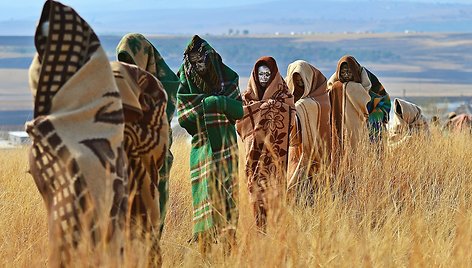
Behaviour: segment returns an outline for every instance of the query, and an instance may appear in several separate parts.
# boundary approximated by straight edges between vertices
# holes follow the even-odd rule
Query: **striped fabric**
[[[238,83],[238,75],[221,62],[221,58],[213,48],[205,41],[197,36],[194,36],[187,49],[184,58],[184,62],[179,70],[181,84],[178,90],[177,99],[177,104],[179,124],[192,136],[190,160],[193,207],[193,228],[194,240],[207,234],[216,235],[228,230],[235,230],[238,218],[237,200],[238,190],[238,155],[237,138],[234,124],[236,120],[242,117],[242,106]],[[212,82],[207,82],[195,72],[192,65],[189,61],[188,53],[194,49],[205,54],[208,68],[207,74],[216,80]]]
[[[371,139],[376,139],[381,136],[382,129],[384,129],[389,120],[389,114],[391,107],[391,101],[389,95],[383,86],[375,75],[367,69],[365,68],[372,85],[369,92],[371,99],[367,105],[367,108],[369,112],[368,120]]]
[[[341,65],[345,63],[348,64],[349,68],[353,74],[353,80],[350,82],[360,83],[363,87],[367,89],[370,97],[370,100],[367,105],[369,134],[371,141],[377,141],[381,138],[382,132],[386,129],[386,125],[389,120],[389,114],[391,107],[390,97],[383,86],[375,75],[364,67],[360,65],[356,59],[352,56],[346,55],[339,60],[336,71],[331,77],[328,82],[328,88],[329,90],[336,81],[341,81],[340,73]]]
[[[331,140],[331,130],[330,119],[331,107],[329,97],[327,90],[327,79],[319,70],[305,61],[297,60],[288,66],[286,79],[289,92],[295,95],[296,91],[302,91],[302,94],[296,94],[301,97],[295,103],[297,126],[300,127],[297,132],[300,139],[291,138],[289,154],[288,175],[288,188],[289,192],[295,191],[297,196],[301,196],[301,193],[308,191],[303,187],[309,188],[312,182],[311,178],[315,172],[317,172],[324,157],[329,156]],[[297,86],[294,80],[295,73],[299,75],[303,82],[304,88]]]
[[[176,97],[179,80],[177,76],[169,67],[154,45],[141,34],[137,33],[129,33],[122,38],[116,49],[117,58],[120,62],[124,62],[136,65],[155,76],[162,84],[167,94],[167,105],[166,112],[169,125],[170,125],[175,113]],[[159,171],[159,185],[158,183],[160,218],[161,225],[159,229],[159,236],[162,232],[168,205],[169,189],[169,176],[173,161],[173,156],[170,150],[172,143],[172,129],[169,127],[169,134],[168,149],[166,154],[166,158],[164,163]]]
[[[152,249],[149,254],[149,264],[161,263],[159,243],[161,222],[160,195],[158,188],[160,180],[159,171],[165,160],[167,149],[169,128],[166,113],[167,96],[161,83],[150,73],[136,66],[120,62],[112,62],[111,64],[115,78],[123,103],[125,119],[124,142],[124,147],[127,157],[127,169],[129,181],[130,195],[129,203],[130,207],[131,235],[141,237],[149,236]]]

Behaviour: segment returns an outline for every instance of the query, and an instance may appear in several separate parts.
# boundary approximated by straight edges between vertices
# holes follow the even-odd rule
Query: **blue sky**
[[[149,7],[167,9],[173,9],[187,7],[195,8],[202,7],[206,8],[211,7],[223,7],[243,5],[253,3],[263,3],[271,0],[249,0],[227,1],[203,0],[196,1],[186,0],[139,0],[135,1],[123,0],[65,0],[60,2],[73,7],[75,9],[83,16],[93,19],[97,16],[99,16],[97,11],[103,12],[104,11],[109,12],[140,9],[144,7]],[[32,16],[38,16],[45,1],[37,0],[0,0],[0,21],[5,20],[14,20],[31,19]]]
[[[197,1],[187,0],[139,0],[135,1],[117,0],[65,0],[60,2],[71,6],[78,11],[87,13],[88,12],[96,10],[106,10],[110,11],[119,10],[141,9],[147,6],[157,7],[165,9],[168,8],[179,8],[188,7],[195,8],[202,7],[206,8],[211,7],[223,7],[243,5],[247,4],[268,2],[272,0],[245,0],[231,1],[209,0],[201,0]],[[0,18],[14,18],[19,19],[23,17],[28,17],[39,12],[44,2],[36,0],[16,0],[12,1],[8,0],[2,0],[0,3]]]
[[[427,31],[434,26],[435,20],[448,16],[449,20],[440,22],[444,26],[455,22],[459,20],[460,25],[456,27],[452,25],[449,29],[456,29],[469,31],[467,26],[472,20],[468,14],[472,14],[472,0],[362,0],[358,2],[346,0],[306,0],[300,7],[294,6],[293,1],[287,0],[231,0],[227,1],[217,0],[141,0],[134,1],[125,0],[63,0],[62,3],[72,6],[83,17],[91,24],[98,33],[111,34],[122,34],[117,30],[128,31],[136,31],[152,33],[172,33],[183,34],[192,33],[201,31],[218,34],[226,31],[230,28],[250,29],[251,33],[256,32],[262,33],[278,31],[316,31],[322,28],[332,31],[328,24],[317,29],[302,27],[314,22],[302,21],[308,19],[324,19],[329,18],[329,11],[323,12],[305,12],[304,6],[309,5],[311,10],[319,9],[316,3],[323,1],[325,8],[337,8],[339,1],[348,2],[361,13],[365,13],[372,20],[378,24],[378,18],[374,15],[379,13],[379,9],[394,3],[402,2],[401,7],[397,6],[395,14],[387,13],[382,19],[397,23],[413,17],[418,18],[417,23],[426,18],[431,20],[423,24],[434,25],[424,30]],[[0,35],[32,35],[34,31],[34,26],[40,15],[44,0],[0,0]],[[409,3],[455,3],[468,4],[466,9],[460,6],[451,12],[443,12],[443,6],[435,8],[434,15],[424,12],[423,7],[416,5],[414,13]],[[271,13],[263,14],[265,6],[260,4],[266,2],[278,2],[267,6],[278,6],[279,17],[285,21],[269,20]],[[244,11],[238,14],[227,14],[228,10],[212,14],[209,10],[214,8],[237,7],[248,6]],[[350,27],[349,23],[335,28],[335,31],[358,31],[372,30],[360,26]],[[298,20],[297,26],[291,25],[283,29],[288,19],[288,23]],[[403,31],[403,28],[411,28],[407,25],[386,31]],[[207,11],[202,11],[203,16],[199,16],[195,10],[200,8]],[[463,16],[468,16],[467,21],[460,21]],[[165,9],[169,11],[158,11],[159,15],[155,15],[156,11]],[[398,18],[399,13],[406,16]],[[187,12],[183,12],[182,8],[187,8]],[[357,3],[364,3],[361,8]],[[372,9],[374,2],[377,9]],[[304,17],[299,13],[307,13]],[[385,22],[387,26],[392,23]],[[273,26],[278,23],[283,25]]]
[[[291,5],[293,2],[289,0],[235,0],[231,1],[211,0],[139,0],[135,1],[123,0],[63,0],[62,3],[72,6],[80,13],[94,13],[98,10],[111,12],[112,11],[135,10],[145,7],[150,7],[162,9],[174,9],[187,7],[190,8],[202,8],[240,6],[242,5],[253,4],[275,1],[283,2],[284,1]],[[27,19],[34,15],[38,14],[44,2],[40,0],[0,0],[0,20],[17,19],[15,20]],[[437,3],[460,3],[471,4],[472,0],[388,0],[388,2],[414,2]],[[380,2],[386,0],[363,0],[365,1]],[[347,1],[345,0],[330,0],[334,2]]]
[[[97,10],[110,12],[115,11],[142,9],[143,7],[150,6],[161,9],[196,8],[208,8],[223,7],[238,6],[276,1],[282,2],[285,1],[289,6],[294,3],[289,0],[229,0],[225,1],[217,0],[163,0],[139,0],[135,1],[123,0],[64,0],[63,3],[71,6],[86,17],[90,12],[92,20],[98,14],[94,14]],[[44,1],[39,0],[0,0],[0,21],[5,20],[16,20],[29,19],[33,16],[38,16]],[[436,3],[454,3],[471,4],[472,0],[389,0],[389,2],[413,2]],[[386,0],[363,0],[365,1],[380,2]],[[336,2],[349,1],[347,0],[330,0]],[[317,3],[317,0],[312,1]]]
[[[81,12],[88,12],[96,10],[119,10],[138,9],[146,6],[150,6],[162,8],[177,8],[188,7],[195,8],[202,7],[206,8],[213,7],[221,7],[236,6],[259,3],[270,2],[275,0],[235,0],[231,1],[211,0],[139,0],[135,1],[123,0],[63,0],[62,3],[73,6],[77,10]],[[44,2],[40,0],[0,0],[0,20],[12,18],[19,19],[23,17],[28,17],[32,14],[36,14],[41,8]],[[472,2],[471,0],[389,0],[389,2],[415,2],[438,3],[463,3],[467,4]],[[289,0],[278,0],[287,2],[288,5],[294,3]],[[367,0],[374,2],[386,1],[384,0]],[[331,0],[338,2],[347,0]]]

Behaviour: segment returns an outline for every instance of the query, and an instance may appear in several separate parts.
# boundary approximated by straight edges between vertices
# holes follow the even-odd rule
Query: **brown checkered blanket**
[[[30,80],[32,92],[34,96],[34,119],[26,124],[26,129],[32,140],[30,156],[30,171],[47,207],[51,255],[49,259],[50,266],[64,266],[71,262],[78,253],[74,250],[80,247],[89,255],[99,253],[117,257],[122,247],[122,237],[127,204],[126,177],[124,159],[123,140],[124,122],[121,99],[113,77],[108,59],[96,35],[87,23],[71,8],[54,1],[47,1],[44,6],[35,37],[37,53],[30,68]]]

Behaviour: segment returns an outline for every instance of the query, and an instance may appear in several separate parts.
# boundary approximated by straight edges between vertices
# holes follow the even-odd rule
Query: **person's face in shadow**
[[[119,60],[122,61],[127,62],[125,63],[136,64],[133,62],[135,62],[133,58],[127,53],[121,53],[119,56]]]
[[[398,115],[402,117],[403,117],[402,114],[403,116],[402,112],[402,108],[401,105],[396,105],[395,110]]]
[[[294,85],[294,91],[293,93],[295,102],[299,100],[302,97],[305,90],[305,85],[301,76],[299,73],[294,73],[293,77]]]
[[[269,81],[271,76],[271,72],[268,66],[264,65],[263,65],[258,68],[258,77],[260,85],[260,86],[264,88],[267,87]]]
[[[344,83],[346,82],[353,81],[354,77],[352,72],[348,66],[348,64],[347,63],[343,63],[341,64],[340,73],[340,81]]]
[[[198,74],[202,75],[206,73],[207,69],[205,58],[201,53],[193,52],[189,54],[189,60],[192,66],[193,65]]]

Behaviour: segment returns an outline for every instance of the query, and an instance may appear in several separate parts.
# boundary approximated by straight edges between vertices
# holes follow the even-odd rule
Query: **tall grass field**
[[[472,137],[468,134],[445,134],[433,129],[429,136],[413,137],[395,148],[387,147],[382,149],[367,143],[361,145],[357,153],[349,154],[349,161],[343,162],[336,177],[331,177],[328,172],[322,171],[315,178],[316,182],[315,201],[313,206],[290,204],[285,207],[277,221],[270,224],[266,236],[257,232],[249,202],[244,173],[244,150],[240,142],[239,183],[240,187],[239,218],[236,247],[229,256],[222,255],[222,246],[217,244],[213,246],[210,253],[204,257],[199,253],[198,246],[187,242],[191,237],[191,217],[192,213],[189,162],[190,145],[184,137],[175,140],[172,150],[176,159],[171,174],[169,207],[161,245],[164,267],[401,267],[410,266],[433,267],[457,267],[470,266],[472,261]],[[27,148],[0,151],[0,267],[44,267],[48,265],[48,248],[47,217],[44,204],[32,178],[28,173]],[[123,262],[126,267],[144,267],[147,263],[144,256],[145,248],[137,246],[126,252]],[[88,266],[86,257],[74,261],[73,267]],[[102,266],[115,266],[106,262]]]

